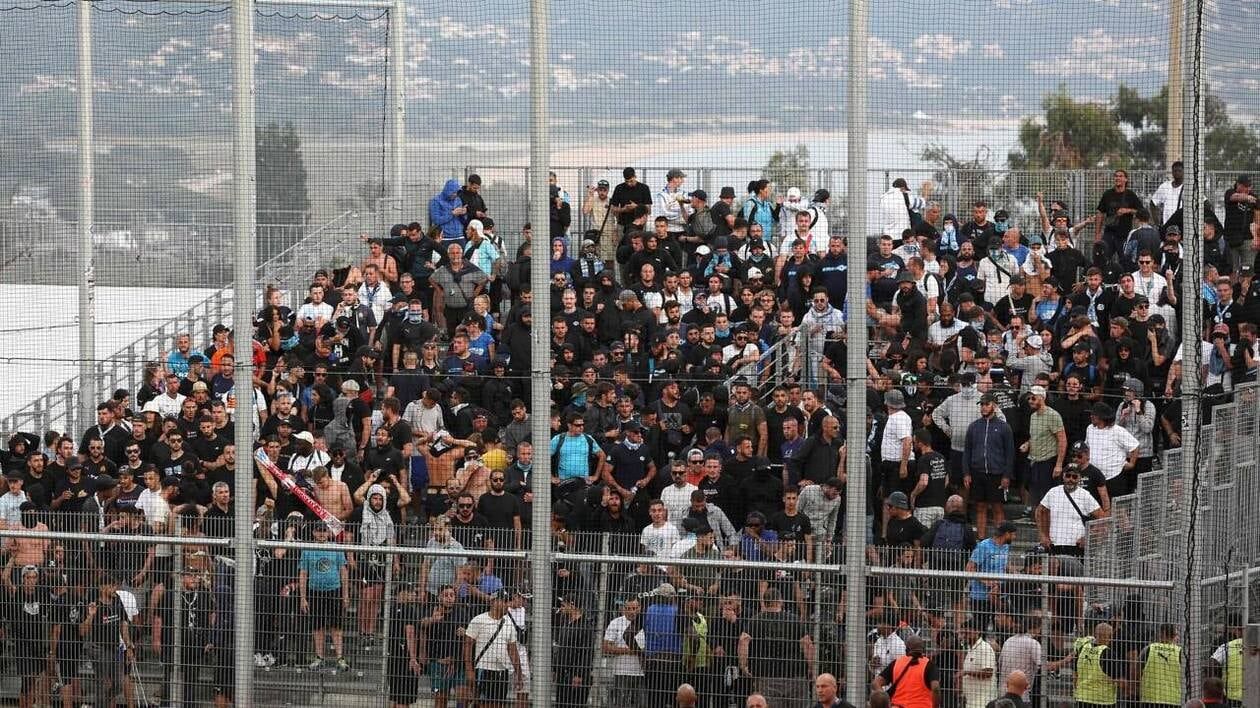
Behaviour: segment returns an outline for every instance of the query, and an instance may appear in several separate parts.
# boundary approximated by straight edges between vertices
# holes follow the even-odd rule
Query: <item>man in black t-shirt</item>
[[[802,560],[813,563],[813,531],[812,524],[808,517],[798,511],[799,492],[793,488],[785,491],[783,495],[784,510],[773,513],[769,518],[767,524],[769,529],[776,532],[779,537],[779,547],[784,560]]]
[[[1106,245],[1109,253],[1117,253],[1132,229],[1133,217],[1142,204],[1138,196],[1128,188],[1128,172],[1120,168],[1113,173],[1114,187],[1105,191],[1102,195],[1096,209],[1097,213],[1094,220],[1094,232],[1095,242],[1102,240]]]
[[[523,529],[520,498],[505,491],[505,471],[491,471],[490,476],[490,490],[480,496],[477,502],[477,513],[483,518],[495,537],[495,548],[521,549]]]
[[[419,640],[420,664],[427,669],[431,688],[437,701],[445,702],[452,688],[462,686],[465,682],[463,652],[463,631],[473,614],[470,607],[459,604],[455,588],[448,585],[440,589],[436,603],[425,617],[419,620]]]
[[[1234,273],[1244,266],[1254,267],[1256,254],[1252,226],[1255,222],[1257,209],[1260,209],[1260,199],[1253,192],[1250,176],[1244,174],[1238,176],[1233,187],[1224,193],[1224,226],[1222,234],[1229,248]]]
[[[1089,463],[1090,450],[1086,442],[1082,440],[1073,444],[1070,449],[1071,462],[1077,465],[1081,475],[1079,486],[1089,492],[1099,504],[1103,513],[1108,515],[1111,504],[1111,500],[1107,489],[1105,477],[1098,468]]]
[[[937,521],[945,517],[944,505],[947,497],[948,467],[946,459],[932,448],[932,433],[926,429],[920,429],[914,432],[914,444],[917,455],[917,482],[910,496],[914,516],[924,527],[929,528]]]
[[[653,200],[650,188],[645,184],[638,181],[635,169],[627,166],[623,171],[624,182],[619,184],[614,188],[610,201],[610,208],[626,234],[637,229],[642,230],[650,213]]]
[[[31,564],[21,568],[19,586],[13,584],[14,569],[12,557],[4,571],[3,579],[6,590],[3,615],[9,628],[9,637],[14,643],[14,654],[21,683],[21,705],[34,705],[35,690],[47,663],[50,633],[55,621],[55,603],[48,588],[40,585],[40,570]]]
[[[712,206],[710,212],[716,228],[711,236],[715,238],[719,236],[728,236],[732,234],[735,221],[737,217],[734,207],[735,192],[733,187],[726,186],[721,188],[719,198]]]
[[[114,698],[122,691],[124,662],[134,661],[135,657],[127,615],[121,599],[118,595],[119,580],[109,573],[101,573],[95,592],[89,591],[78,607],[79,616],[83,618],[78,627],[78,634],[91,661],[96,688],[97,705],[113,705]],[[119,652],[121,642],[124,652]]]
[[[741,675],[754,677],[758,691],[767,697],[772,705],[796,705],[807,698],[809,691],[808,677],[816,674],[812,639],[809,629],[799,616],[784,609],[782,594],[770,587],[762,595],[763,611],[749,619],[738,642],[738,662]]]

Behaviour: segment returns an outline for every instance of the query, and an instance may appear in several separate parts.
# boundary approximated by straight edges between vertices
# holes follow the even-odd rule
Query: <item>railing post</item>
[[[610,571],[608,563],[601,563],[597,585],[597,604],[596,615],[598,628],[607,627],[609,610],[608,593],[608,576]],[[602,673],[593,670],[590,696],[599,696],[600,687],[600,680]],[[601,544],[601,552],[605,557],[611,554],[611,534],[603,533]],[[602,656],[600,651],[602,632],[597,632],[594,641],[594,648],[595,656]]]

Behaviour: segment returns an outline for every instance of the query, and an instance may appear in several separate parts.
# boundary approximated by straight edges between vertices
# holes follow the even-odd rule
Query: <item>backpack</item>
[[[694,215],[688,226],[688,230],[691,235],[706,238],[713,234],[716,229],[716,225],[709,209],[705,208]]]
[[[937,528],[932,547],[936,549],[943,549],[960,550],[965,548],[965,528],[963,523],[946,518],[941,520]]]

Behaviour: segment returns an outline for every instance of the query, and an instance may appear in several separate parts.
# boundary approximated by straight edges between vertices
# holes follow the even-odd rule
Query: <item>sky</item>
[[[552,133],[566,145],[607,145],[610,152],[661,136],[738,137],[767,133],[833,134],[846,128],[845,87],[848,62],[847,3],[833,0],[765,4],[741,0],[599,2],[595,0],[556,0],[550,10]],[[1061,86],[1079,100],[1105,101],[1122,81],[1149,96],[1164,84],[1168,65],[1167,3],[1153,0],[954,0],[938,3],[885,0],[872,3],[868,79],[872,125],[926,133],[1013,130],[1021,118],[1038,115],[1043,97]],[[230,124],[230,21],[224,5],[105,2],[94,13],[98,123],[117,138],[226,132]],[[518,146],[526,139],[529,71],[527,1],[470,0],[460,3],[408,3],[406,55],[409,133],[414,139]],[[387,77],[387,21],[378,10],[263,8],[256,23],[259,120],[295,120],[311,133],[380,139]],[[6,67],[0,113],[73,112],[75,86],[73,7],[9,12],[0,26],[0,54]],[[1260,33],[1260,1],[1235,0],[1209,5],[1205,37],[1210,82],[1243,123],[1260,116],[1251,38]],[[40,126],[51,132],[73,130],[70,119]],[[966,140],[988,145],[982,134]]]

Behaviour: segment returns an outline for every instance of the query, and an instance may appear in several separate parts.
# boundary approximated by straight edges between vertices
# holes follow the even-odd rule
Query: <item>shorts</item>
[[[476,679],[477,695],[480,700],[499,702],[505,702],[511,694],[511,678],[512,672],[508,670],[498,671],[476,670]]]
[[[1001,484],[1003,478],[1001,475],[971,474],[970,501],[981,503],[1004,503],[1004,496]]]
[[[523,645],[518,645],[518,649],[522,680],[521,686],[517,691],[517,695],[526,695],[530,692],[531,675],[528,648]]]
[[[57,667],[61,676],[53,678],[59,679],[61,683],[66,684],[79,678],[80,659],[83,658],[83,647],[79,642],[71,641],[63,641],[58,644],[57,655]],[[66,630],[63,626],[63,636]]]
[[[962,450],[951,450],[947,460],[948,481],[950,486],[954,489],[962,489],[965,473],[962,462],[964,453]]]
[[[371,557],[377,554],[371,554],[368,560],[360,565],[363,582],[369,584],[385,584],[386,566],[384,563],[375,563],[371,562]]]
[[[14,644],[14,654],[16,658],[16,666],[18,674],[23,680],[23,690],[26,690],[26,679],[38,677],[44,670],[46,666],[47,647],[41,647],[35,644],[23,641],[19,641]]]
[[[345,610],[340,589],[332,590],[312,590],[308,594],[309,613],[311,621],[311,629],[316,630],[322,629],[337,630],[341,629]]]
[[[390,655],[387,671],[387,692],[389,701],[394,704],[411,705],[419,700],[420,690],[420,677],[410,670],[410,663],[406,653],[402,652],[398,655]]]
[[[462,661],[456,658],[453,665],[454,670],[449,678],[446,677],[446,667],[434,660],[430,660],[427,672],[429,677],[431,692],[436,693],[446,693],[464,684],[466,680]]]
[[[900,467],[900,462],[883,462],[880,466],[881,473],[882,493],[885,498],[893,492],[900,491],[909,496],[918,482],[918,477],[912,464],[908,464],[906,478],[901,478],[899,473]]]

